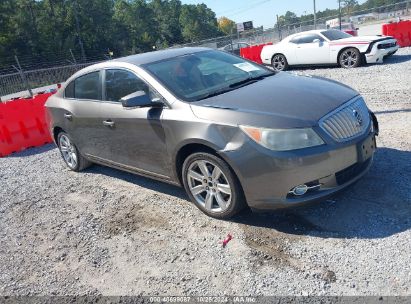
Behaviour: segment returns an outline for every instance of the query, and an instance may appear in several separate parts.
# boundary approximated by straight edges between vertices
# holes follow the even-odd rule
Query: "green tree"
[[[179,19],[181,11],[181,0],[154,0],[150,3],[150,7],[153,9],[154,17],[158,26],[157,30],[158,32],[158,40],[157,44],[161,47],[166,47],[183,42],[183,39],[179,22]]]
[[[181,13],[179,19],[183,37],[187,41],[196,41],[216,37],[222,34],[218,29],[217,20],[214,12],[210,9],[204,4],[198,4],[196,5],[183,5],[181,9]]]
[[[0,58],[4,58],[9,55],[10,49],[14,42],[16,38],[14,31],[13,33],[14,28],[12,22],[13,14],[15,11],[15,4],[13,0],[5,0],[0,2]]]
[[[116,43],[120,43],[127,53],[137,53],[152,50],[153,45],[154,47],[159,36],[157,31],[158,25],[154,17],[153,11],[144,0],[129,1],[123,0],[117,0],[114,7],[114,19],[116,23],[116,27],[115,31],[116,35]]]

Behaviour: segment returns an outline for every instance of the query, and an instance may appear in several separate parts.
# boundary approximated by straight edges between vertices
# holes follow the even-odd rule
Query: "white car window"
[[[317,40],[323,41],[324,39],[320,36],[316,34],[307,34],[305,35],[301,35],[299,38],[297,43],[300,44],[313,43],[314,40],[319,39]]]

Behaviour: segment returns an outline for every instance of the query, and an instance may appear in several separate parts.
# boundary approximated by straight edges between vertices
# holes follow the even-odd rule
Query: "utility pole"
[[[281,27],[279,21],[279,17],[277,13],[276,17],[277,21],[277,25],[278,31],[279,39],[281,42],[282,38]]]
[[[339,5],[339,30],[343,29],[342,28],[341,15],[341,0],[338,1]]]
[[[17,55],[14,56],[14,57],[17,64],[17,67],[13,65],[13,66],[18,72],[19,73],[22,80],[31,97],[33,96],[33,93],[28,81],[25,74],[22,69],[19,61]]]
[[[77,36],[78,38],[81,51],[82,59],[84,61],[86,61],[86,58],[84,49],[82,40],[81,40],[79,23],[78,14],[77,10],[78,8],[77,0],[73,0],[73,7],[75,19],[76,25]]]
[[[314,10],[314,29],[318,28],[317,27],[316,12],[316,0],[313,0]]]

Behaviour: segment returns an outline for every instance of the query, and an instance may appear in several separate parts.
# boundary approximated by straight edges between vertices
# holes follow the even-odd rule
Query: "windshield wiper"
[[[195,101],[197,101],[205,99],[219,95],[223,94],[227,92],[235,90],[237,88],[256,82],[270,76],[275,75],[275,73],[270,73],[263,75],[254,77],[250,77],[234,83],[230,84],[229,87],[218,90],[207,94],[202,96]]]
[[[220,95],[227,92],[234,90],[233,88],[225,88],[223,89],[208,93],[208,94],[202,96],[195,101],[197,101],[205,99],[219,95]]]
[[[269,73],[267,74],[253,77],[249,77],[240,81],[233,83],[228,86],[231,88],[236,88],[253,83],[259,80],[261,80],[265,78],[276,74],[274,73]]]

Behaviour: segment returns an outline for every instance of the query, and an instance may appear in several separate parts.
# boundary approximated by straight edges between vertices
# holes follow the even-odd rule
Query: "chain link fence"
[[[88,62],[86,63],[72,65],[60,66],[49,68],[40,69],[28,71],[23,71],[10,74],[0,75],[0,95],[5,100],[4,96],[13,94],[19,92],[24,92],[24,95],[30,94],[30,91],[35,88],[46,86],[63,82],[76,72],[89,65],[94,64],[94,62]],[[22,77],[22,73],[24,73],[26,80]]]
[[[34,56],[21,58],[11,57],[8,62],[4,60],[0,63],[0,102],[8,99],[12,94],[27,95],[32,93],[31,89],[63,82],[77,71],[89,65],[106,60],[111,59],[109,52],[100,50],[86,51],[88,58],[84,58],[78,51],[75,55],[70,49],[69,53],[57,55],[53,54],[52,58],[57,58],[57,60],[51,61],[44,56],[39,59]],[[227,46],[240,42],[252,45],[267,43],[271,42],[275,43],[280,41],[287,36],[296,33],[315,29],[326,29],[326,21],[340,16],[336,16],[318,17],[315,27],[313,19],[296,23],[286,24],[277,24],[272,28],[264,29],[260,27],[246,32],[179,45],[174,46],[172,48],[186,46],[201,46],[216,49],[223,49]],[[342,16],[345,18],[349,18],[356,26],[365,24],[395,21],[399,19],[411,19],[411,0],[407,0],[391,5],[387,5],[359,11],[351,12]],[[75,58],[81,58],[79,61]]]
[[[19,96],[28,96],[33,94],[33,89],[41,87],[48,86],[66,81],[71,75],[85,67],[111,58],[108,51],[94,50],[87,51],[87,57],[82,56],[80,51],[74,52],[70,49],[69,52],[48,54],[23,56],[12,56],[8,58],[0,58],[0,102]]]

